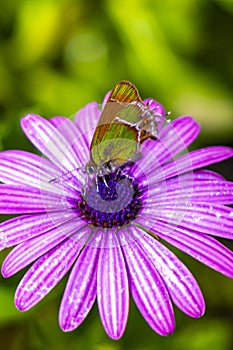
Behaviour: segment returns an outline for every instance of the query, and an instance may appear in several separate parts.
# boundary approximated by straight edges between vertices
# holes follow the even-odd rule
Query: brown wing
[[[151,133],[144,130],[139,130],[131,124],[128,130],[124,121],[129,123],[132,116],[138,122],[143,111],[147,107],[142,100],[136,87],[131,82],[123,80],[117,83],[114,87],[105,105],[94,133],[91,144],[90,151],[90,159],[89,163],[93,166],[98,166],[106,161],[117,158],[121,159],[123,157],[119,156],[122,152],[123,141],[117,139],[122,138],[122,130],[126,131],[126,135],[125,140],[129,139],[131,143],[124,144],[125,148],[129,148],[130,157],[137,152],[137,147],[134,147],[138,141],[141,143],[147,139],[152,137]],[[127,150],[125,149],[125,154],[128,156]],[[113,125],[118,123],[117,127]],[[107,151],[108,155],[104,155]]]
[[[127,81],[124,80],[117,83],[116,84],[113,89],[110,96],[109,97],[108,102],[114,102],[118,101],[121,102],[130,103],[136,101],[142,101],[138,91],[134,84],[128,81]]]
[[[112,124],[119,113],[125,107],[122,103],[128,104],[132,102],[139,101],[143,103],[141,99],[138,91],[136,87],[131,82],[123,80],[117,83],[114,87],[111,93],[103,110],[93,136],[91,145],[91,149],[102,141],[105,133],[111,129]]]

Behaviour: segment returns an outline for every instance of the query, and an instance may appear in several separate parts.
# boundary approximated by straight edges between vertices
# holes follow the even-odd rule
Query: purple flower
[[[121,337],[126,326],[129,308],[129,296],[130,292],[142,315],[155,332],[166,336],[173,332],[175,325],[173,303],[191,317],[201,317],[205,310],[204,300],[198,284],[188,269],[162,242],[165,241],[210,267],[229,277],[233,277],[233,253],[212,236],[233,239],[233,210],[226,205],[233,203],[233,184],[215,172],[200,169],[233,156],[233,150],[227,147],[209,147],[187,153],[187,148],[197,136],[200,130],[199,124],[189,116],[183,116],[161,127],[158,140],[146,140],[140,148],[140,156],[137,160],[93,181],[85,174],[85,166],[89,159],[91,140],[101,112],[96,103],[91,103],[76,114],[74,123],[63,117],[54,117],[48,121],[37,115],[27,115],[22,119],[21,126],[27,137],[44,156],[40,156],[19,150],[4,151],[0,155],[0,189],[1,195],[0,210],[1,214],[22,214],[0,224],[0,249],[16,246],[8,255],[2,265],[2,275],[7,278],[32,263],[16,290],[15,304],[19,310],[24,311],[35,305],[71,270],[60,307],[59,318],[60,327],[65,331],[71,331],[81,324],[97,299],[100,316],[104,327],[110,338],[117,339]],[[152,100],[146,99],[148,106],[164,118],[164,111],[161,105]]]

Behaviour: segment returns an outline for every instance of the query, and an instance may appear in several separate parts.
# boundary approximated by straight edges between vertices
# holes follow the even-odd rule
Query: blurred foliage
[[[233,28],[233,0],[227,0],[130,0],[126,1],[120,0],[0,0],[0,148],[15,148],[34,150],[20,130],[19,119],[28,112],[37,113],[47,117],[55,115],[71,115],[88,102],[95,100],[100,102],[105,94],[118,80],[127,79],[135,83],[144,98],[150,96],[162,102],[167,110],[172,110],[172,117],[184,114],[193,115],[202,125],[203,131],[196,145],[222,144],[232,144],[233,118],[232,92],[233,88],[233,48],[232,44]],[[0,327],[1,347],[7,350],[75,349],[116,350],[130,349],[139,350],[161,349],[198,350],[231,350],[233,346],[233,290],[232,281],[181,254],[182,260],[186,262],[198,279],[206,297],[207,313],[201,320],[193,320],[176,310],[177,329],[173,336],[163,338],[155,334],[146,324],[132,303],[126,333],[120,341],[114,342],[107,337],[101,325],[96,307],[77,331],[66,334],[59,329],[57,322],[58,308],[65,280],[52,293],[33,309],[24,314],[16,310],[13,303],[13,292],[20,278],[20,274],[6,281],[0,280]],[[228,177],[233,176],[229,161],[215,168]]]

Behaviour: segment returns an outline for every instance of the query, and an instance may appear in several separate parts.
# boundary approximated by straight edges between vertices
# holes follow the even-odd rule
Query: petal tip
[[[21,121],[23,121],[33,118],[41,117],[39,115],[31,113],[29,113],[27,114],[21,118]]]
[[[10,277],[10,274],[8,270],[7,269],[7,265],[4,263],[3,262],[1,269],[1,273],[4,278],[6,278]]]
[[[111,339],[115,340],[119,340],[122,336],[124,332],[118,333],[120,334],[116,333],[111,333],[107,332],[107,334]]]
[[[28,310],[29,308],[26,304],[21,297],[19,297],[16,295],[15,294],[14,303],[16,307],[19,311],[24,312]]]
[[[205,304],[201,304],[203,305],[198,305],[195,309],[193,308],[194,309],[190,311],[190,310],[186,312],[184,311],[187,315],[193,318],[201,318],[205,313]]]
[[[110,329],[111,328],[106,327],[106,325],[103,325],[105,330],[105,331],[110,338],[114,340],[119,340],[123,335],[125,331],[126,325],[126,323],[119,325],[119,327],[115,327]]]
[[[164,329],[159,332],[157,331],[160,335],[165,337],[166,336],[172,335],[174,333],[175,329],[175,323],[171,325],[169,325],[171,326],[166,329]]]
[[[33,120],[39,119],[43,118],[41,116],[36,114],[29,113],[27,114],[21,118],[20,123],[20,124],[22,128],[23,130],[24,128],[27,124],[29,122]]]
[[[59,316],[59,327],[60,327],[62,331],[67,332],[73,331],[74,329],[78,327],[79,326],[73,323],[69,322],[68,322]]]

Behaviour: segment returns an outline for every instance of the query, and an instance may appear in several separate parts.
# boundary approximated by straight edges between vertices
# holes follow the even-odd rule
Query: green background
[[[85,104],[94,100],[100,102],[107,91],[111,89],[116,81],[123,79],[131,80],[138,88],[143,98],[152,97],[163,103],[167,111],[172,111],[171,118],[184,114],[193,115],[202,125],[202,132],[194,147],[218,144],[231,145],[233,132],[233,104],[232,100],[233,80],[233,0],[165,0],[161,1],[145,0],[76,1],[72,0],[1,0],[0,7],[0,149],[24,149],[32,152],[33,148],[24,136],[19,126],[20,117],[29,112],[38,113],[45,117],[60,115],[70,116]],[[24,272],[20,273],[8,280],[0,279],[0,348],[8,350],[76,349],[117,350],[127,349],[142,350],[158,349],[197,350],[233,350],[233,281],[178,252],[181,258],[195,275],[203,291],[207,306],[206,314],[199,320],[192,319],[176,310],[176,332],[165,339],[154,333],[144,321],[132,302],[127,330],[121,340],[113,341],[107,337],[100,322],[96,305],[79,329],[70,333],[64,333],[58,328],[57,315],[65,280],[60,283],[41,303],[25,314],[16,310],[13,303],[14,290]],[[211,167],[232,180],[232,160]],[[7,250],[0,254],[1,261],[6,256]],[[232,248],[232,242],[223,242]]]

